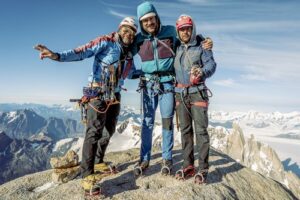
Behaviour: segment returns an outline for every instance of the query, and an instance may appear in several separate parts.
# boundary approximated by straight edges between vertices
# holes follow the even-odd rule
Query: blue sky
[[[213,0],[179,0],[169,1],[153,1],[159,13],[163,24],[174,24],[179,15],[183,13],[191,15],[195,20],[198,33],[211,37],[214,41],[214,54],[218,67],[214,76],[207,81],[207,85],[214,93],[210,106],[212,110],[243,111],[251,110],[266,111],[280,111],[285,112],[299,110],[300,106],[300,44],[300,16],[299,12],[300,1],[296,0],[276,1],[267,0],[263,1]],[[0,25],[1,29],[0,46],[0,92],[0,103],[7,102],[13,102],[20,103],[31,102],[47,104],[68,104],[68,98],[81,97],[81,88],[87,84],[87,78],[91,71],[93,58],[80,62],[64,63],[54,62],[50,60],[39,60],[37,51],[32,48],[35,44],[40,43],[44,44],[54,51],[60,51],[74,48],[87,42],[100,35],[106,34],[116,30],[121,19],[125,16],[136,16],[136,6],[143,1],[107,0],[91,0],[87,1],[73,0],[58,1],[58,0],[47,1],[29,0],[25,1],[4,0],[0,1]],[[139,94],[135,92],[137,81],[127,81],[125,87],[130,90],[122,95],[123,105],[139,105]]]

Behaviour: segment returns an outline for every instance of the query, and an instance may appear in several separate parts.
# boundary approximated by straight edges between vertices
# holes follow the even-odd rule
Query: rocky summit
[[[112,162],[118,166],[119,173],[105,178],[101,182],[103,195],[100,197],[103,199],[124,199],[141,200],[160,199],[164,200],[176,199],[180,200],[199,199],[248,199],[300,199],[284,185],[270,178],[252,170],[237,162],[227,155],[215,149],[211,149],[210,154],[210,167],[208,180],[208,184],[204,185],[196,185],[192,178],[185,181],[179,181],[174,178],[175,171],[180,169],[182,162],[181,152],[177,147],[174,151],[174,167],[172,172],[172,176],[165,177],[160,175],[161,161],[161,154],[155,149],[153,154],[150,167],[145,173],[143,177],[135,178],[132,172],[134,165],[138,160],[139,150],[135,149],[119,152],[112,152],[107,155],[106,160]],[[48,170],[19,178],[4,184],[0,186],[0,200],[31,199],[55,200],[58,199],[62,200],[79,199],[84,199],[83,192],[80,185],[80,177],[66,183],[60,184],[53,183],[51,178],[52,170]]]

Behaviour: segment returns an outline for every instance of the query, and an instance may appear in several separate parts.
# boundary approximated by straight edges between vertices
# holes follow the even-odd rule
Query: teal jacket
[[[159,76],[161,82],[167,82],[173,80],[174,74],[174,66],[173,66],[175,54],[174,54],[176,47],[175,47],[177,39],[176,36],[177,36],[175,26],[165,26],[161,25],[161,21],[155,8],[152,4],[148,2],[144,2],[138,6],[137,11],[138,20],[143,16],[148,13],[152,12],[156,13],[156,17],[158,18],[159,28],[157,35],[153,36],[147,33],[142,27],[141,23],[140,21],[141,32],[137,34],[135,41],[133,45],[133,53],[139,55],[141,62],[141,69],[145,77],[151,78],[155,73]]]

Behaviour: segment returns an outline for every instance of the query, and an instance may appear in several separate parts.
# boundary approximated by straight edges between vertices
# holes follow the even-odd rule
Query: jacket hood
[[[158,18],[159,29],[160,31],[161,25],[160,17],[159,17],[157,12],[154,6],[154,5],[147,1],[141,4],[137,7],[137,16],[139,21],[141,32],[144,35],[150,35],[143,29],[142,24],[140,20],[143,16],[149,13],[155,13],[156,15],[157,20]]]
[[[191,38],[187,45],[195,45],[197,43],[196,36],[196,26],[194,22],[194,21],[191,16],[185,14],[181,14],[179,18],[180,18],[184,16],[188,17],[192,19],[192,25],[193,23],[192,29],[192,33]],[[179,33],[177,29],[176,30],[178,38],[179,39],[181,43],[183,43],[180,38],[179,35]]]

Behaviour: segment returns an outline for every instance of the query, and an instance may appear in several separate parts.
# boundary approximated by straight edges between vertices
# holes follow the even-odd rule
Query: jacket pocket
[[[173,45],[171,40],[169,39],[165,39],[163,40],[158,40],[157,46],[158,54],[158,58],[161,59],[170,58],[175,56],[173,51],[172,48]]]
[[[151,41],[147,40],[146,39],[140,47],[138,54],[140,55],[142,62],[147,61],[149,61],[154,60],[154,56],[153,47]]]

